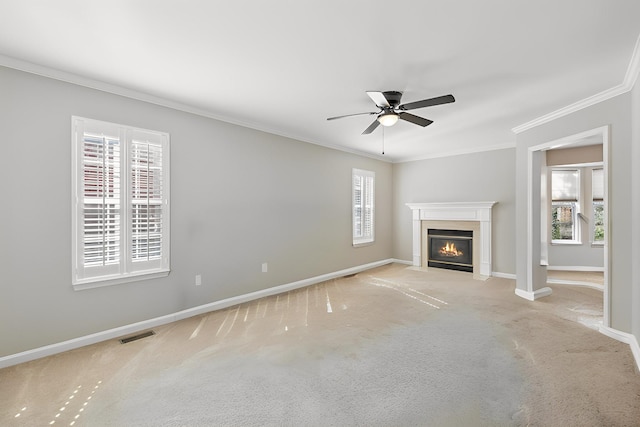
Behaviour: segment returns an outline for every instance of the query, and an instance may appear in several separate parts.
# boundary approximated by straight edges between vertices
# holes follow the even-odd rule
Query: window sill
[[[78,280],[73,283],[73,288],[77,291],[102,287],[116,285],[133,282],[158,278],[168,276],[170,271],[171,270],[160,270],[137,272],[125,276],[119,275],[115,276],[105,276],[94,278],[84,279]]]
[[[551,245],[564,246],[569,246],[574,245],[572,246],[578,245],[582,245],[582,242],[580,241],[571,241],[553,240],[551,243]]]
[[[353,242],[353,247],[361,247],[373,245],[375,241],[373,240],[369,241],[367,241]]]

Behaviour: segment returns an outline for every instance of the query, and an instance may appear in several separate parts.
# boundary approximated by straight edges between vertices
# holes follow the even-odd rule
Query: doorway
[[[604,231],[603,254],[604,258],[603,267],[603,326],[610,327],[609,297],[610,293],[609,257],[608,196],[609,127],[605,126],[594,129],[534,146],[528,148],[528,229],[527,246],[530,254],[539,254],[539,266],[531,266],[527,270],[527,290],[531,295],[536,294],[542,296],[551,294],[551,289],[544,288],[534,291],[534,284],[547,281],[548,251],[548,213],[546,175],[546,151],[591,145],[602,144],[602,165],[604,181],[603,210],[603,225]],[[528,262],[532,263],[536,257],[528,256]],[[540,233],[534,233],[534,228],[540,227]],[[540,224],[533,224],[539,218]],[[540,270],[544,274],[539,274]]]

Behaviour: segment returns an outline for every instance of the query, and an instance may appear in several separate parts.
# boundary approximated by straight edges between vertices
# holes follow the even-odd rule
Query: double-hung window
[[[551,207],[551,225],[552,243],[580,243],[580,238],[578,218],[580,195],[580,171],[577,169],[553,169],[551,172],[551,192],[552,196]]]
[[[76,289],[88,288],[164,276],[169,272],[170,237],[169,220],[169,134],[110,123],[77,117],[72,117],[73,173],[72,245],[73,255],[73,284]]]
[[[592,214],[593,218],[592,225],[592,242],[595,244],[604,244],[604,176],[603,169],[592,169],[592,207],[593,211]]]
[[[352,224],[353,236],[353,245],[356,246],[374,242],[374,227],[375,207],[374,203],[375,189],[375,172],[357,169],[353,169],[352,174],[352,192],[353,220]]]

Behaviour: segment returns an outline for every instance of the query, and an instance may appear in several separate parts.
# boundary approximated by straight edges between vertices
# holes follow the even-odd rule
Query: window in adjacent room
[[[353,169],[352,176],[353,189],[352,193],[353,197],[353,245],[356,246],[374,242],[374,225],[375,207],[374,203],[375,187],[375,172],[357,169]]]
[[[76,289],[88,288],[164,276],[169,273],[169,134],[78,117],[72,117],[73,171],[73,207],[72,212],[73,284]]]
[[[592,242],[595,244],[604,244],[604,178],[603,169],[592,169],[592,205],[593,209],[592,234]]]
[[[553,169],[551,172],[551,191],[552,195],[551,210],[551,225],[552,243],[580,243],[578,218],[580,193],[580,171],[577,169]]]

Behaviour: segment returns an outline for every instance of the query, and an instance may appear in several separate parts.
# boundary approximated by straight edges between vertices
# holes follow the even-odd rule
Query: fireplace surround
[[[428,267],[427,253],[428,243],[428,229],[463,230],[473,231],[472,261],[474,278],[485,279],[491,276],[492,269],[491,258],[491,219],[492,207],[496,204],[495,200],[488,202],[462,202],[440,203],[409,203],[405,204],[412,210],[413,218],[412,236],[413,244],[413,265],[417,267]]]

